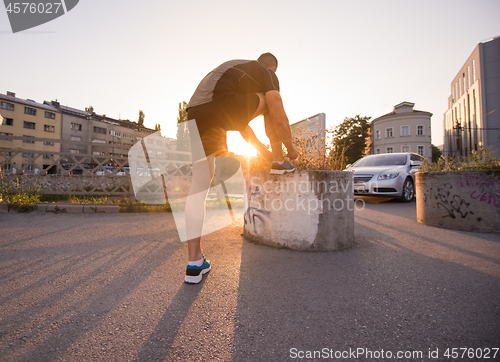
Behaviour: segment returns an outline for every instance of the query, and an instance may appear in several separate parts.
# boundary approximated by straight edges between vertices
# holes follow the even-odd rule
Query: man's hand
[[[290,160],[294,160],[295,159],[299,156],[299,152],[293,146],[289,149],[287,149],[287,156]]]

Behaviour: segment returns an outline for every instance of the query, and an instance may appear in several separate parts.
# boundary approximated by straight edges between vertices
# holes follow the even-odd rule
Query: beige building
[[[44,169],[52,163],[50,155],[44,155],[39,157],[32,151],[49,152],[60,152],[60,146],[59,142],[61,134],[61,114],[59,110],[48,105],[39,103],[29,99],[23,99],[16,97],[16,94],[8,91],[6,95],[0,93],[0,113],[2,120],[0,127],[0,151],[8,149],[25,150],[28,152],[20,152],[16,155],[12,152],[5,154],[4,159],[0,159],[0,161],[8,161],[1,167],[5,171],[10,171],[14,173],[21,173],[23,169],[28,172],[32,172],[36,173],[40,172],[39,166]],[[55,173],[57,169],[53,168],[48,173]]]
[[[372,148],[370,153],[374,154],[387,153],[410,152],[419,153],[430,161],[432,160],[431,136],[431,121],[432,113],[424,111],[413,110],[414,104],[406,101],[394,106],[393,112],[392,112],[372,120],[371,125],[371,133]]]
[[[500,37],[495,38],[478,44],[451,83],[451,91],[448,100],[448,109],[444,116],[444,156],[468,156],[474,149],[491,147],[496,150],[500,150]]]

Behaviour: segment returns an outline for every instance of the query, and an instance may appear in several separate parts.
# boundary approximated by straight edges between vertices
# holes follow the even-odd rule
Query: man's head
[[[267,67],[275,72],[276,72],[278,64],[277,58],[272,54],[268,52],[268,53],[261,54],[257,60],[263,64]]]

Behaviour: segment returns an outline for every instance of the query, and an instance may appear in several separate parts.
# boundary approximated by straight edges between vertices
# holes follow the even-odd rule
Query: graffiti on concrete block
[[[480,192],[474,191],[470,194],[470,198],[477,199],[481,202],[485,202],[489,205],[492,205],[496,207],[500,207],[500,195],[495,194],[484,190],[484,187]]]
[[[458,217],[465,218],[469,214],[474,214],[474,212],[469,209],[470,203],[466,202],[462,197],[457,194],[452,195],[451,189],[454,187],[451,184],[447,183],[440,187],[435,190],[431,188],[426,192],[424,194],[424,202],[426,202],[433,199],[437,201],[436,205],[438,209],[442,209],[446,212],[443,216],[443,218],[450,217],[454,219]]]
[[[500,186],[500,182],[494,177],[491,177],[487,175],[481,174],[483,175],[466,175],[460,176],[461,183],[461,187],[472,186],[480,186],[485,187]]]
[[[249,205],[244,215],[244,224],[246,225],[248,224],[253,226],[254,233],[257,233],[257,228],[256,221],[259,220],[263,224],[264,228],[269,215],[269,211],[261,209],[259,200],[260,196],[260,190],[258,186],[253,190],[250,188],[247,194],[248,196],[248,201]],[[252,204],[252,200],[259,205],[259,207],[255,207],[249,206]]]

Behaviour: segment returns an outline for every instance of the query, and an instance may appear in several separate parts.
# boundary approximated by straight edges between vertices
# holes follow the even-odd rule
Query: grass
[[[490,148],[486,149],[481,148],[477,151],[473,151],[470,155],[465,157],[463,156],[458,158],[450,156],[447,157],[441,156],[437,162],[430,163],[426,160],[423,165],[419,167],[419,171],[424,172],[462,171],[475,170],[500,170],[500,158],[497,151]]]
[[[347,148],[343,148],[336,150],[331,137],[327,136],[333,132],[330,130],[326,130],[325,141],[320,140],[319,136],[321,132],[319,129],[316,134],[309,130],[298,128],[296,136],[292,139],[299,154],[299,158],[291,161],[297,170],[344,170],[347,164],[347,160],[345,154]],[[250,158],[250,171],[263,170],[270,170],[271,166],[271,162],[263,157],[259,152],[258,155]],[[283,155],[286,155],[286,149],[282,150]],[[264,145],[269,149],[269,145]]]

